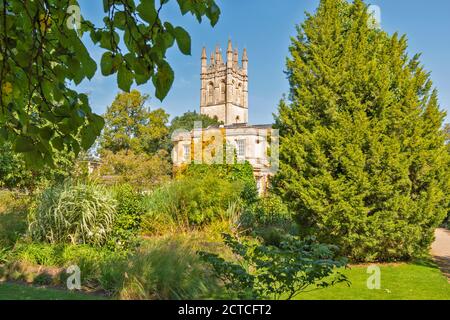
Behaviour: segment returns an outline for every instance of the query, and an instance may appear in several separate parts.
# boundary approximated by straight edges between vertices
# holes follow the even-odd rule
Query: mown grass
[[[0,300],[100,300],[106,298],[101,296],[95,295],[90,295],[74,292],[65,291],[65,290],[45,288],[35,287],[25,285],[9,283],[0,283]]]
[[[352,283],[350,287],[344,284],[339,284],[333,287],[302,293],[295,298],[301,300],[450,300],[450,285],[447,280],[432,262],[423,261],[415,263],[394,265],[381,265],[381,288],[378,290],[369,290],[367,287],[367,280],[371,274],[367,274],[367,266],[357,266],[343,271]]]

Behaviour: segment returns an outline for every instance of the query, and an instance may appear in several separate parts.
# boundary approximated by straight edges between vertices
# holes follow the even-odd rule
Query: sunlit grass
[[[370,290],[367,286],[367,280],[372,275],[367,273],[367,266],[355,266],[348,270],[343,271],[352,283],[350,287],[344,284],[339,284],[334,287],[327,288],[299,294],[295,299],[304,300],[450,300],[450,285],[447,280],[433,263],[425,261],[415,263],[392,265],[380,265],[381,275],[381,288],[378,290]]]

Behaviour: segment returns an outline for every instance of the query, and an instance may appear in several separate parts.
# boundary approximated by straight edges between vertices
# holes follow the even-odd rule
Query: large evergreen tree
[[[352,259],[362,261],[407,259],[425,252],[433,240],[434,228],[442,222],[447,212],[449,188],[448,154],[445,147],[442,126],[444,114],[439,109],[437,97],[428,73],[420,64],[419,55],[410,58],[407,54],[407,40],[405,36],[391,35],[373,26],[366,4],[361,0],[350,3],[344,0],[322,0],[316,14],[307,16],[306,20],[298,29],[298,36],[293,39],[287,64],[287,73],[291,88],[288,99],[281,101],[276,121],[280,134],[280,171],[274,181],[275,189],[297,213],[303,231],[315,233],[320,240],[336,243]]]

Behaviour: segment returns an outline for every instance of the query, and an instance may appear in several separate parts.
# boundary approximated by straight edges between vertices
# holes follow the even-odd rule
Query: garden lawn
[[[366,283],[371,274],[367,274],[367,266],[357,266],[343,272],[353,284],[349,287],[345,284],[339,284],[333,287],[302,293],[298,295],[295,299],[300,300],[450,300],[450,285],[446,279],[432,262],[418,262],[418,263],[391,265],[380,265],[381,275],[381,290],[369,290]]]
[[[55,289],[51,289],[34,287],[26,285],[7,283],[0,283],[0,300],[97,300],[104,299],[104,297],[95,295],[90,295],[79,293]]]

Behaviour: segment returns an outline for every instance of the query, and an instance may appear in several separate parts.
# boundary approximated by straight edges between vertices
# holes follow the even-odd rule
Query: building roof
[[[207,128],[208,129],[217,128],[217,129],[221,128],[230,129],[242,129],[246,128],[251,129],[271,129],[273,126],[273,124],[266,124],[254,125],[243,123],[239,124],[225,125],[214,125]]]

